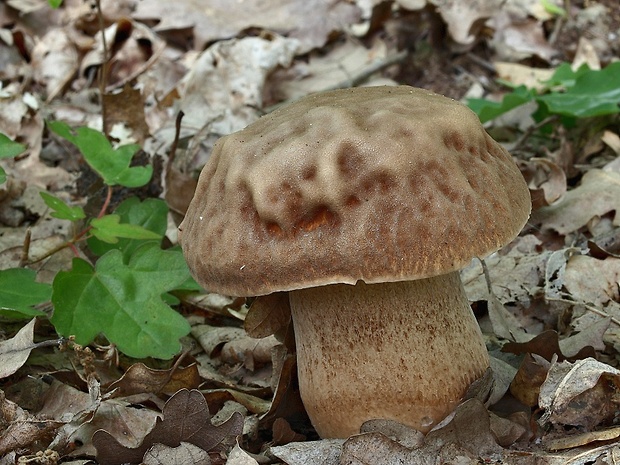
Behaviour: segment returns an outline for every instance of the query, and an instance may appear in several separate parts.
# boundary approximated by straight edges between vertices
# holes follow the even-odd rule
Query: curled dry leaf
[[[581,426],[590,429],[600,425],[604,425],[613,420],[620,406],[620,401],[615,393],[620,389],[620,371],[610,366],[590,358],[573,363],[569,362],[552,362],[547,378],[540,388],[539,406],[546,410],[540,422],[561,425]]]
[[[550,364],[549,362],[539,355],[527,353],[523,359],[519,368],[510,386],[510,392],[515,398],[525,405],[532,407],[538,405],[538,400],[541,386],[546,378]]]
[[[548,206],[557,201],[566,193],[567,187],[567,182],[566,175],[563,169],[551,160],[544,158],[532,158],[526,163],[531,169],[526,171],[526,180],[530,189],[533,209],[536,210],[544,206]]]
[[[141,363],[135,363],[128,368],[120,379],[108,386],[108,391],[114,391],[114,397],[127,396],[142,393],[173,393],[183,388],[190,389],[197,388],[201,382],[196,362],[186,367],[175,367],[165,370],[157,370],[149,367]]]
[[[545,440],[544,445],[546,449],[554,451],[567,449],[571,449],[597,442],[604,441],[612,441],[620,438],[620,427],[616,427],[612,428],[606,429],[600,431],[586,432],[587,433],[576,434],[558,438]],[[617,458],[611,461],[601,461],[600,464],[613,464],[620,455],[620,449],[616,447],[615,448],[614,456]],[[597,464],[600,462],[597,459]]]
[[[36,318],[32,318],[30,322],[20,329],[15,336],[7,340],[0,342],[0,379],[5,378],[16,372],[26,361],[35,345],[33,340]]]
[[[107,79],[107,90],[109,91],[128,83],[143,73],[157,61],[164,50],[166,44],[149,28],[145,24],[123,18],[109,26],[104,32],[108,47],[109,59],[109,75]],[[80,75],[88,75],[88,69],[92,67],[98,67],[102,65],[104,58],[104,53],[102,35],[98,32],[95,48],[84,56],[80,66]]]
[[[240,447],[238,441],[228,455],[228,458],[225,465],[260,465],[257,461]]]
[[[594,217],[600,217],[613,211],[620,212],[620,173],[605,171],[598,169],[592,169],[585,173],[579,186],[567,192],[562,199],[553,204],[535,211],[532,216],[532,222],[540,224],[542,229],[552,229],[563,235],[576,231],[587,224]],[[613,222],[614,226],[620,226],[620,215],[616,214]]]

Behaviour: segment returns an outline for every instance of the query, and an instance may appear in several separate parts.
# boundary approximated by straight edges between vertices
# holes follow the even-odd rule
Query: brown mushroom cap
[[[510,155],[485,132],[476,115],[463,104],[425,90],[405,86],[344,89],[311,95],[266,115],[243,130],[219,139],[200,177],[196,193],[180,229],[180,240],[190,267],[204,288],[229,295],[246,296],[339,283],[355,284],[358,280],[371,283],[412,280],[443,274],[462,268],[474,257],[488,255],[516,237],[530,214],[529,190]]]

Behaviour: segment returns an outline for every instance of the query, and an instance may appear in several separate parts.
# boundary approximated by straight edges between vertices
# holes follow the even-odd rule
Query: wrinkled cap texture
[[[243,130],[220,138],[201,174],[195,194],[180,228],[179,240],[194,276],[207,290],[235,296],[250,296],[337,283],[355,284],[359,280],[371,283],[410,280],[434,276],[463,268],[474,256],[484,257],[517,236],[530,214],[530,197],[525,181],[510,155],[485,132],[476,115],[463,104],[425,90],[404,86],[345,89],[310,95],[264,116]]]

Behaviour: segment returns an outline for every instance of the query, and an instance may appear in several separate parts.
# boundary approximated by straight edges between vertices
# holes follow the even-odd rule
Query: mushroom
[[[179,239],[193,275],[207,290],[235,296],[258,296],[288,290],[296,342],[301,397],[315,429],[322,438],[346,437],[357,432],[364,421],[376,418],[394,419],[426,433],[455,408],[472,382],[484,374],[490,363],[479,327],[469,305],[458,271],[474,257],[483,257],[501,248],[517,235],[529,217],[531,203],[527,185],[509,153],[486,133],[475,114],[461,103],[422,89],[399,86],[356,88],[317,93],[275,110],[241,131],[220,138],[200,176],[196,192],[181,226]]]

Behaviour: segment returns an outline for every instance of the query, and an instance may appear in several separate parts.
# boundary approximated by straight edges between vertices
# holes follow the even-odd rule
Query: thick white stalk
[[[303,402],[314,426],[322,438],[347,437],[358,432],[362,422],[375,418],[386,418],[401,422],[425,432],[451,412],[462,398],[470,384],[482,375],[489,365],[488,355],[477,323],[468,303],[458,272],[421,280],[375,284],[359,283],[355,286],[340,284],[290,291],[290,299],[296,338],[300,389]]]

